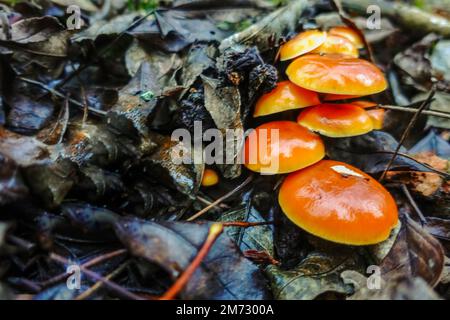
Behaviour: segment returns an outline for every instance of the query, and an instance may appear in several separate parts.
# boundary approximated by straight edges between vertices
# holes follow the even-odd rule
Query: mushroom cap
[[[264,94],[257,102],[255,108],[253,116],[256,117],[267,115],[292,109],[302,108],[318,104],[320,103],[319,98],[317,93],[300,87],[289,81],[283,81],[278,83],[274,89],[268,93]]]
[[[216,185],[219,181],[219,177],[217,173],[213,170],[208,168],[207,167],[204,171],[202,179],[201,184],[203,187],[207,187]]]
[[[315,49],[311,51],[311,53],[328,54],[340,54],[345,55],[356,58],[360,55],[357,48],[351,41],[346,38],[336,35],[327,35],[326,41],[322,45]]]
[[[367,133],[373,130],[373,123],[371,118],[363,108],[349,104],[322,104],[303,110],[298,116],[297,121],[299,124],[311,130],[319,133],[325,136],[338,138],[339,137],[348,137],[360,135]]]
[[[310,54],[298,58],[289,65],[286,72],[290,80],[298,86],[317,92],[345,95],[368,95],[380,92],[387,88],[387,82],[382,72],[376,66],[369,62],[358,58],[353,58],[341,55],[324,55]]]
[[[329,160],[322,160],[314,165],[288,175],[281,186],[279,194],[279,203],[282,210],[293,223],[312,234],[327,240],[348,245],[366,245],[378,243],[387,239],[392,229],[398,224],[398,212],[396,204],[390,193],[377,181],[357,168],[341,162]]]
[[[367,108],[376,107],[378,104],[374,102],[370,101],[359,100],[350,102],[352,105],[358,106],[365,109]]]
[[[266,174],[274,174],[287,173],[295,171],[313,164],[322,159],[325,154],[325,147],[321,138],[307,129],[292,121],[274,121],[263,124],[250,133],[245,142],[244,151],[244,164],[249,170]]]
[[[364,47],[364,42],[360,35],[354,30],[351,28],[344,26],[336,26],[328,30],[329,35],[335,35],[343,37],[347,39],[353,43],[356,47],[356,48],[360,49]]]
[[[305,31],[297,35],[293,38],[281,46],[280,53],[280,60],[283,61],[291,59],[307,53],[315,49],[321,45],[325,42],[327,36],[326,32],[315,29]]]
[[[385,115],[385,110],[383,109],[372,109],[366,111],[372,121],[374,130],[379,130],[383,128],[384,119]]]

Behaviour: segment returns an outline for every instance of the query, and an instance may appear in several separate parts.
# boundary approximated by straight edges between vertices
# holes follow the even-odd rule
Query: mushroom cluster
[[[393,197],[380,183],[360,170],[346,163],[323,159],[325,155],[325,146],[320,136],[336,138],[349,137],[365,134],[375,129],[382,129],[384,110],[377,107],[376,103],[354,99],[384,91],[387,87],[387,82],[381,70],[370,62],[359,58],[359,50],[365,46],[359,34],[349,27],[332,27],[329,31],[309,30],[301,33],[280,47],[279,57],[281,61],[294,59],[285,70],[288,80],[279,82],[272,91],[263,95],[256,103],[253,116],[260,117],[294,109],[302,109],[296,121],[271,121],[258,126],[246,139],[244,149],[244,164],[250,170],[265,174],[289,174],[280,186],[279,203],[282,210],[292,222],[312,234],[331,241],[351,245],[365,245],[377,243],[387,239],[398,220],[398,211]]]

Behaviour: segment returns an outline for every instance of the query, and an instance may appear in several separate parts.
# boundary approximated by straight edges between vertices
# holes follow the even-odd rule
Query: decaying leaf
[[[355,254],[347,250],[341,251],[337,250],[333,253],[328,253],[314,252],[309,254],[299,265],[292,269],[288,270],[284,270],[272,265],[268,266],[265,271],[270,280],[275,299],[292,300],[305,300],[314,299],[324,293],[331,292],[342,294],[352,294],[352,288],[340,279],[340,274],[343,270],[352,269],[359,269],[358,258]]]
[[[403,216],[402,221],[402,227],[398,234],[396,241],[389,253],[383,260],[380,265],[383,276],[386,279],[399,275],[399,274],[408,277],[421,277],[432,286],[436,285],[440,279],[444,263],[444,253],[441,244],[422,227],[417,223],[407,216]]]
[[[390,278],[388,282],[381,279],[379,288],[375,287],[370,287],[368,278],[355,271],[348,270],[341,273],[341,276],[345,283],[353,285],[355,289],[355,293],[348,298],[350,300],[439,300],[440,298],[427,283],[422,278],[418,277],[398,276],[394,278]]]
[[[172,278],[176,279],[197,254],[207,235],[209,228],[209,223],[202,224],[175,222],[163,222],[157,223],[135,219],[122,219],[115,226],[116,232],[122,243],[136,256],[157,264],[169,273]],[[246,259],[228,236],[223,234],[218,239],[205,259],[180,294],[182,299],[262,299],[267,298],[268,294],[263,276],[256,266]]]

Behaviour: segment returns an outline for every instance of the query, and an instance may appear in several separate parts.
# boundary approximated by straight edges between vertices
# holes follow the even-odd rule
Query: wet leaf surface
[[[176,278],[195,256],[206,237],[209,228],[208,224],[203,224],[172,222],[156,223],[134,219],[123,219],[118,222],[115,227],[118,237],[130,250],[133,255],[143,258],[152,263],[156,263],[172,276],[172,278]],[[225,235],[221,235],[208,255],[185,288],[180,294],[183,299],[205,299],[209,298],[218,299],[260,299],[267,298],[268,294],[261,271],[241,254],[233,242]],[[243,287],[242,283],[249,283]]]

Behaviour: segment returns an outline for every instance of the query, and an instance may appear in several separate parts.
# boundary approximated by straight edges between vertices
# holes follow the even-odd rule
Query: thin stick
[[[23,77],[19,77],[19,79],[30,84],[32,84],[38,86],[52,94],[60,98],[65,99],[66,97],[64,94],[48,86],[41,82],[27,78]],[[90,112],[94,115],[102,117],[106,115],[106,112],[104,111],[88,107],[89,112]],[[68,101],[78,107],[82,110],[86,109],[85,108],[83,104],[78,101],[68,97]]]
[[[392,110],[406,112],[413,113],[417,113],[419,109],[415,108],[411,108],[398,106],[388,105],[380,105],[378,106],[385,109]],[[450,119],[450,113],[428,110],[424,110],[423,109],[422,114]]]
[[[125,298],[132,300],[143,300],[141,297],[131,292],[119,285],[113,282],[106,279],[100,275],[80,265],[80,270],[87,276],[92,279],[96,281],[100,281],[106,286],[110,289],[115,292],[119,295]],[[54,253],[51,253],[49,258],[55,261],[67,265],[71,262],[67,259]]]
[[[76,297],[74,300],[83,300],[89,297],[103,286],[103,282],[99,281],[92,286],[88,289]],[[110,280],[118,275],[129,265],[129,261],[126,261],[106,276],[104,277],[106,280]]]
[[[178,294],[185,286],[196,270],[200,265],[209,252],[211,248],[217,239],[223,231],[223,223],[213,223],[210,228],[206,239],[202,247],[199,251],[197,255],[191,263],[185,270],[182,274],[160,299],[161,300],[170,300],[175,298]]]
[[[100,255],[90,260],[83,264],[82,265],[83,267],[88,268],[92,266],[96,265],[102,262],[124,254],[127,253],[127,249],[120,249],[104,254]],[[66,273],[62,273],[58,275],[40,283],[41,288],[42,287],[47,287],[51,285],[55,284],[66,279],[69,275]]]
[[[413,208],[417,214],[422,224],[422,226],[427,223],[426,219],[423,214],[422,212],[413,198],[409,190],[405,184],[401,184],[401,188],[403,192],[407,198]]]
[[[186,220],[188,221],[192,221],[196,219],[204,214],[214,207],[216,206],[243,188],[249,183],[253,180],[253,176],[251,175],[241,184],[239,185],[234,189],[229,192],[223,196],[219,198],[206,207],[199,211],[195,214]]]
[[[417,111],[413,116],[408,124],[408,125],[403,133],[401,138],[394,152],[394,153],[385,169],[379,179],[380,182],[382,182],[393,163],[405,140],[409,134],[410,131],[415,124],[418,118],[421,113],[429,104],[434,95],[435,92],[433,88],[433,90],[431,90],[427,98],[417,110]]]
[[[225,227],[236,227],[247,228],[257,226],[262,226],[267,225],[274,224],[274,221],[253,222],[238,221],[234,221],[236,222],[224,222],[221,224]]]

